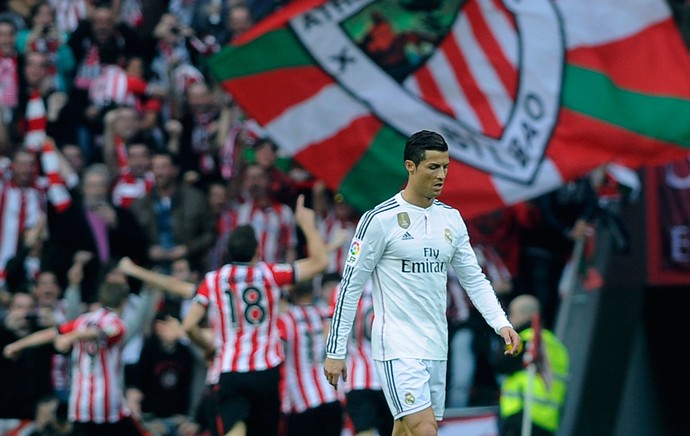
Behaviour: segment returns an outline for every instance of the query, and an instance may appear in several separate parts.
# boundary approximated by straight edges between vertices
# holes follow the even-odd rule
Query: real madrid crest
[[[397,218],[399,226],[404,229],[407,229],[410,225],[410,220],[409,216],[407,212],[401,212],[397,214]]]
[[[446,241],[450,244],[452,244],[453,240],[452,234],[450,230],[446,228],[444,231],[444,236]]]
[[[409,392],[404,394],[404,401],[407,405],[411,405],[414,404],[415,400],[414,396],[410,393]]]

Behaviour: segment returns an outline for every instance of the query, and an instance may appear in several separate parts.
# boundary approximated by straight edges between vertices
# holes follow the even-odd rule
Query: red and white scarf
[[[24,144],[25,148],[40,155],[41,169],[47,180],[47,193],[48,199],[58,212],[62,212],[71,205],[71,197],[59,172],[59,159],[53,142],[46,137],[47,120],[46,107],[40,91],[34,90],[31,94],[25,111],[25,121]]]

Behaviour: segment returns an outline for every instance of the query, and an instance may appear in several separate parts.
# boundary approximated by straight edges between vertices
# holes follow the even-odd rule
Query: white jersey
[[[493,289],[480,268],[470,242],[466,226],[457,210],[437,200],[429,207],[423,208],[408,203],[398,194],[362,215],[351,244],[327,342],[327,357],[341,359],[346,357],[347,342],[356,312],[358,302],[367,279],[372,278],[375,315],[372,332],[372,348],[374,360],[387,360],[405,358],[446,360],[448,351],[446,310],[448,266],[452,267],[471,300],[490,326],[498,333],[501,327],[510,325]]]

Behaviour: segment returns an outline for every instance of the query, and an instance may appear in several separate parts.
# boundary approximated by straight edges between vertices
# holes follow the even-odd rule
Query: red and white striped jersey
[[[81,340],[74,343],[71,357],[72,361],[72,380],[68,411],[68,420],[78,422],[107,423],[117,422],[130,413],[125,404],[123,389],[123,371],[122,356],[126,327],[121,318],[109,309],[103,308],[84,314],[73,320],[58,327],[60,334],[84,330],[91,327],[97,328],[102,334],[97,340]]]
[[[262,260],[266,262],[284,262],[287,248],[296,248],[297,242],[294,215],[292,210],[288,205],[274,201],[271,206],[264,208],[258,206],[251,199],[237,205],[237,225],[249,224],[254,228],[258,241]]]
[[[281,286],[294,283],[294,271],[292,265],[259,262],[255,264],[236,263],[223,265],[220,269],[207,273],[196,291],[195,300],[207,308],[212,324],[217,351],[210,371],[214,373],[259,371],[275,367],[283,361],[284,355],[277,325]]]
[[[376,371],[373,359],[371,341],[372,328],[374,317],[373,297],[371,283],[367,281],[357,307],[355,318],[350,338],[348,342],[347,361],[348,380],[345,387],[346,391],[367,389],[380,391],[381,387]],[[334,309],[340,287],[338,284],[332,293],[331,306],[331,314]]]
[[[348,235],[338,247],[329,252],[329,262],[326,273],[337,272],[342,276],[344,269],[347,253],[349,249],[350,243],[356,227],[356,222],[342,220],[337,218],[334,213],[330,213],[317,223],[321,235],[328,246],[335,238],[339,237],[339,233],[344,232]]]
[[[0,285],[4,284],[6,275],[5,266],[8,260],[15,256],[24,230],[34,226],[37,222],[41,212],[46,209],[46,199],[45,192],[34,187],[20,187],[11,181],[0,181]]]
[[[325,357],[325,341],[323,325],[325,315],[316,305],[302,305],[290,304],[288,311],[279,315],[279,326],[281,337],[284,342],[286,358],[284,371],[285,383],[283,394],[282,409],[284,413],[301,413],[308,409],[338,400],[337,393],[328,383],[323,374],[323,364]]]

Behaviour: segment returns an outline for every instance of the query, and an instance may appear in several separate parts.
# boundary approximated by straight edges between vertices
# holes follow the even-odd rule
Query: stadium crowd
[[[104,303],[103,293],[125,293],[121,321],[124,347],[117,364],[124,366],[124,379],[103,380],[102,392],[121,389],[126,409],[152,434],[189,436],[209,432],[207,355],[187,338],[179,323],[190,310],[191,298],[140,281],[129,274],[134,264],[189,283],[198,283],[205,273],[226,264],[228,235],[238,226],[250,224],[256,233],[262,260],[268,263],[292,263],[308,254],[306,241],[295,220],[297,197],[304,194],[328,249],[329,264],[298,300],[320,308],[308,315],[326,318],[360,212],[289,158],[213,79],[206,67],[208,57],[285,2],[252,0],[112,0],[15,0],[1,3],[0,25],[0,349],[32,333],[59,326],[63,334],[86,314],[97,313]],[[559,281],[576,239],[590,236],[603,197],[613,195],[609,179],[602,170],[531,201],[468,220],[469,232],[480,262],[505,306],[517,295],[535,294],[542,306],[544,326],[553,329],[559,301]],[[53,342],[0,357],[0,435],[69,434],[73,417],[67,418],[69,401],[80,401],[85,414],[107,406],[108,395],[92,395],[88,404],[73,391],[72,355]],[[449,280],[450,361],[447,406],[498,405],[499,378],[492,364],[497,339],[483,322],[455,280]],[[310,407],[346,400],[341,390],[310,402]],[[293,397],[283,408],[285,416],[304,411]],[[286,324],[295,320],[282,320],[285,345],[290,346]],[[352,428],[352,422],[344,414],[342,427]]]

